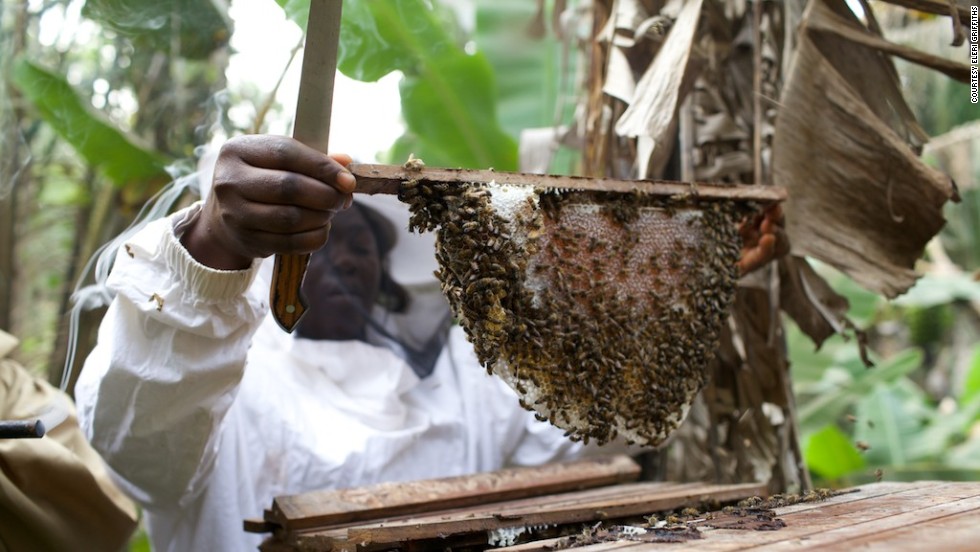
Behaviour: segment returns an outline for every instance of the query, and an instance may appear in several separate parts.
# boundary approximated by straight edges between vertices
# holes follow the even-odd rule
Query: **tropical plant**
[[[980,336],[980,284],[962,275],[927,274],[900,300],[887,302],[838,275],[833,282],[857,307],[851,314],[868,326],[875,349],[892,351],[875,356],[876,368],[865,368],[855,347],[838,337],[828,340],[819,352],[814,352],[802,333],[791,326],[788,336],[793,362],[794,386],[800,405],[800,421],[807,463],[817,478],[832,484],[851,484],[877,478],[905,480],[922,479],[979,479],[980,466],[974,453],[980,449]],[[953,325],[966,333],[961,340],[954,336]]]
[[[3,57],[4,92],[11,101],[2,104],[5,133],[1,170],[7,193],[0,193],[5,231],[0,258],[0,324],[24,338],[22,352],[30,366],[49,369],[50,380],[59,381],[67,343],[67,324],[62,324],[73,286],[96,248],[129,224],[141,205],[171,178],[166,169],[179,169],[174,161],[188,159],[211,97],[223,81],[221,62],[231,28],[226,15],[214,3],[125,1],[113,2],[66,0],[38,4],[22,1],[6,4],[1,12],[5,50],[12,55]],[[97,312],[82,325],[82,355],[99,317]],[[27,231],[10,232],[13,227]]]

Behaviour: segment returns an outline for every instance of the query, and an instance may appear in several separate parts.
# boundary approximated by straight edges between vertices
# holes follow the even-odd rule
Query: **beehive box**
[[[570,549],[592,552],[616,550],[726,551],[747,550],[851,550],[914,551],[925,550],[973,551],[980,532],[980,483],[923,482],[909,483],[874,483],[857,488],[764,498],[765,484],[716,485],[697,483],[636,482],[640,469],[627,457],[621,456],[531,468],[521,468],[461,477],[381,485],[356,489],[324,491],[277,498],[263,520],[246,522],[247,529],[271,534],[260,549],[269,552],[299,551],[447,550],[460,551],[541,552]]]

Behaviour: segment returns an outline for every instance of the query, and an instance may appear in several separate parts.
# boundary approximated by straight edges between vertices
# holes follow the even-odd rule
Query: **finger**
[[[287,234],[280,234],[259,230],[248,231],[239,234],[243,241],[243,246],[249,250],[254,257],[267,257],[274,254],[300,254],[311,253],[322,248],[327,241],[330,229],[329,222],[326,226],[313,229],[307,231]]]
[[[780,222],[784,219],[784,214],[780,203],[774,203],[766,210],[775,221]]]
[[[761,237],[758,244],[755,249],[759,254],[760,257],[766,261],[771,260],[774,256],[777,241],[775,235],[771,234],[766,234]]]
[[[232,203],[252,203],[282,206],[291,206],[318,211],[334,212],[342,208],[350,195],[303,174],[278,170],[240,167],[241,168],[215,175],[214,192]],[[248,206],[238,205],[244,209]]]
[[[328,211],[314,210],[286,205],[273,205],[257,203],[251,203],[243,213],[228,216],[235,218],[234,224],[243,232],[262,232],[282,235],[299,234],[323,228],[330,225],[331,215]]]
[[[743,239],[743,241],[749,236],[750,236],[754,229],[754,217],[746,217],[741,220],[738,226],[738,231],[740,235]]]
[[[762,263],[758,257],[758,253],[753,250],[748,253],[747,255],[743,256],[737,264],[740,276],[752,272],[760,267]]]
[[[356,179],[351,172],[342,172],[338,174],[338,180],[345,186],[349,186],[352,191],[356,186]],[[334,153],[329,156],[341,165],[346,168],[353,162],[353,158],[347,154],[341,153]],[[350,207],[353,201],[352,194],[348,193],[345,199],[343,207],[345,209]]]
[[[773,233],[776,227],[775,219],[771,218],[768,214],[762,221],[759,227],[760,233],[764,235],[771,234]]]
[[[784,219],[781,207],[779,204],[774,204],[766,209],[764,213],[764,218],[760,225],[760,231],[765,234],[772,233],[784,224]]]
[[[332,159],[340,164],[345,167],[347,167],[353,162],[353,158],[349,155],[344,153],[330,153],[329,155]]]
[[[284,136],[262,135],[241,136],[234,142],[229,142],[223,148],[223,153],[227,148],[230,153],[236,155],[244,162],[253,167],[299,173],[336,188],[343,193],[352,193],[356,185],[356,180],[340,161],[300,142]],[[347,157],[337,153],[343,161]]]
[[[776,243],[775,236],[770,234],[761,237],[757,246],[747,249],[743,249],[741,258],[737,264],[741,275],[754,271],[770,261],[774,258]]]

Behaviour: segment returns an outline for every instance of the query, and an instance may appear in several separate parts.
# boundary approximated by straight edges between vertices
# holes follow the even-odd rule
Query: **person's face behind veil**
[[[377,241],[370,225],[360,209],[355,207],[339,212],[333,217],[329,240],[323,248],[312,255],[303,286],[304,292],[311,305],[297,327],[297,335],[304,338],[322,340],[364,340],[369,313],[378,298],[382,277],[382,260]]]

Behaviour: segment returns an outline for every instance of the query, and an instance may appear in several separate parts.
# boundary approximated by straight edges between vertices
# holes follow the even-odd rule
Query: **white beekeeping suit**
[[[391,256],[391,275],[419,298],[406,315],[377,315],[372,342],[308,340],[282,332],[268,314],[268,283],[259,260],[244,271],[216,271],[196,262],[178,241],[183,223],[199,213],[199,204],[149,224],[121,246],[107,284],[115,297],[99,330],[98,344],[87,360],[75,389],[81,422],[94,447],[103,455],[123,489],[142,504],[155,551],[255,550],[262,537],[243,532],[242,519],[259,518],[275,496],[382,482],[448,476],[567,459],[580,455],[583,448],[519,407],[516,396],[502,381],[487,375],[457,327],[441,340],[430,339],[445,329],[446,305],[437,293],[431,237],[412,236],[405,230]],[[407,229],[407,209],[392,198],[368,199],[401,229]],[[418,352],[426,342],[441,345],[434,367],[419,366],[421,355],[406,355],[407,350]]]

